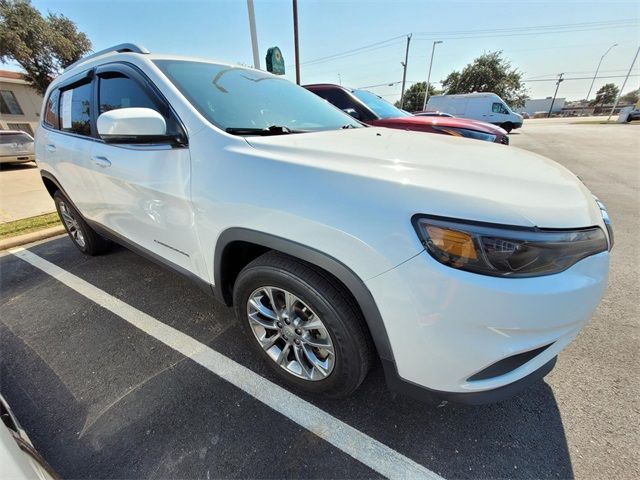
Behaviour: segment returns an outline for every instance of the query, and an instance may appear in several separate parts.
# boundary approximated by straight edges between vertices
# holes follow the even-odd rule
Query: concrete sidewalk
[[[5,164],[1,166],[0,173],[0,223],[4,223],[56,211],[54,203],[43,185],[39,172],[34,163],[30,162],[23,164]]]

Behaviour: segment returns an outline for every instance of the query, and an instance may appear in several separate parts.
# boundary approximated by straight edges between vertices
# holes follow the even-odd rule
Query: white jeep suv
[[[310,92],[267,72],[204,60],[153,54],[134,44],[123,44],[87,57],[68,68],[48,89],[36,138],[36,153],[43,180],[75,245],[89,256],[104,252],[112,240],[180,272],[235,309],[239,323],[267,363],[292,387],[336,397],[350,394],[360,385],[377,356],[381,359],[389,387],[418,396],[437,396],[473,404],[506,398],[551,371],[558,354],[589,319],[605,291],[612,238],[605,210],[575,175],[553,161],[526,151],[466,139],[365,126]]]

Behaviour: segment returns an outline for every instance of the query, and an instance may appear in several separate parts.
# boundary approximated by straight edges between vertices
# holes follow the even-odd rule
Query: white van
[[[522,115],[513,112],[503,99],[493,93],[473,93],[469,94],[449,95],[431,96],[428,101],[427,109],[449,113],[458,117],[478,120],[498,125],[508,132],[522,126],[523,120]]]

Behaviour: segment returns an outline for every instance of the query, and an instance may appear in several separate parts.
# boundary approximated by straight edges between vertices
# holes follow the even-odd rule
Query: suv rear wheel
[[[54,193],[53,197],[58,214],[69,236],[77,248],[83,253],[89,255],[98,255],[108,250],[112,244],[109,241],[98,234],[87,224],[78,212],[60,190]]]
[[[363,318],[351,299],[322,273],[303,262],[277,252],[268,252],[250,263],[240,273],[234,285],[234,303],[237,316],[250,341],[276,373],[289,384],[305,391],[333,397],[341,397],[350,394],[361,384],[371,365],[374,351],[371,339]]]

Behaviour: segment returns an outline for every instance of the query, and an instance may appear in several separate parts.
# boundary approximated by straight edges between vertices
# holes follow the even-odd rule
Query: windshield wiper
[[[288,127],[284,126],[271,125],[271,126],[264,128],[230,127],[225,130],[228,133],[236,135],[256,135],[263,136],[276,135],[280,135],[296,133],[303,133],[303,130],[293,130]]]
[[[345,129],[356,128],[359,128],[352,124],[346,124],[342,126],[341,125],[341,129]]]

